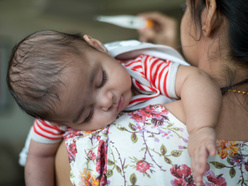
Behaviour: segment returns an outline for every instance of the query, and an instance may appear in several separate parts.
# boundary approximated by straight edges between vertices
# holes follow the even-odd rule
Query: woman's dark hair
[[[216,0],[217,10],[217,20],[221,16],[225,16],[228,21],[228,39],[230,47],[229,57],[234,60],[237,66],[241,66],[247,69],[248,65],[248,28],[248,4],[247,0]],[[201,14],[206,4],[206,0],[190,0],[191,6],[191,14],[194,21],[197,25],[201,26]],[[233,86],[237,86],[236,85],[248,83],[248,79],[246,79],[234,85],[231,85],[225,89],[231,88],[229,87]]]
[[[7,76],[7,83],[10,91],[20,108],[33,117],[50,120],[53,114],[56,102],[60,99],[58,92],[60,87],[64,85],[61,80],[61,76],[63,73],[63,69],[70,65],[70,55],[81,55],[82,49],[91,48],[79,34],[68,34],[50,30],[46,30],[37,32],[36,32],[28,36],[18,43],[13,49],[9,62]]]

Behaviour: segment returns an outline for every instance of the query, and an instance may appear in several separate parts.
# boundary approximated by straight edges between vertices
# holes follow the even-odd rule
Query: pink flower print
[[[76,144],[75,140],[72,141],[74,142],[68,145],[66,145],[68,153],[69,159],[70,164],[71,162],[76,160],[75,159],[77,152]]]
[[[193,178],[190,167],[189,167],[185,164],[180,165],[182,166],[178,165],[174,165],[170,170],[172,175],[176,177],[176,179],[171,181],[172,185],[179,186],[179,185],[182,186],[193,186],[195,185],[193,179]]]
[[[168,114],[168,111],[164,109],[165,110],[159,111],[157,111],[158,106],[151,105],[149,106],[148,106],[137,111],[129,113],[130,116],[131,114],[131,118],[135,120],[137,122],[145,123],[144,122],[148,119],[146,118],[154,117],[158,120],[165,119],[167,119],[166,115]],[[158,124],[161,124],[161,120],[160,123]],[[163,123],[163,120],[162,121]]]
[[[91,149],[88,153],[88,155],[87,155],[90,160],[95,160],[96,159],[96,155]]]
[[[132,116],[130,117],[136,121],[136,122],[140,123],[144,123],[145,122],[147,117],[149,117],[149,113],[146,113],[142,111],[144,110],[140,110],[133,112],[132,112],[128,114]]]
[[[226,186],[227,184],[225,180],[226,179],[222,177],[222,174],[218,175],[213,175],[215,174],[211,171],[207,171],[205,174],[205,177],[206,175],[208,181],[210,182],[205,184],[208,184],[206,185],[217,186]]]
[[[65,132],[64,136],[63,136],[65,140],[71,139],[76,137],[79,138],[84,136],[83,132],[78,130],[69,129],[67,132]]]
[[[99,174],[100,185],[103,185],[107,183],[107,175],[106,177],[107,169],[107,143],[105,141],[101,140],[100,139],[97,151],[96,164],[96,170]]]
[[[247,162],[245,164],[245,169],[248,173],[248,159]]]
[[[191,185],[189,186],[194,186],[194,184],[188,184],[185,180],[181,179],[176,179],[172,181],[171,180],[171,184],[174,186],[186,186]]]
[[[149,108],[151,115],[159,120],[163,119],[161,118],[168,120],[167,116],[168,112],[169,111],[165,109],[161,110],[157,111],[159,110],[155,110],[157,109],[156,105],[151,105]]]
[[[245,164],[245,162],[244,157],[240,154],[236,153],[232,156],[229,156],[231,162],[235,163],[236,164],[238,165],[236,166],[241,166],[241,165]]]
[[[160,126],[162,126],[164,123],[164,118],[158,119],[155,117],[154,117],[151,119],[151,123],[154,124],[155,127]]]
[[[140,172],[144,173],[148,170],[150,169],[150,164],[148,162],[141,160],[137,162],[136,166],[136,170],[138,170]]]

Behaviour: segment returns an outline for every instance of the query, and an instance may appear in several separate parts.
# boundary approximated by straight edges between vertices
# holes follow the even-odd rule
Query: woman
[[[248,38],[247,34],[248,30],[248,3],[244,0],[186,0],[186,9],[181,22],[181,43],[183,53],[187,61],[207,72],[219,85],[223,92],[223,98],[220,118],[216,126],[217,142],[217,156],[209,158],[210,170],[205,173],[203,177],[203,184],[208,185],[248,185],[248,137],[247,133],[248,129],[248,85],[248,75],[247,71],[248,67]],[[118,164],[118,157],[115,162],[111,160],[111,154],[108,154],[107,169],[108,183],[114,185],[115,181],[119,179],[121,185],[136,185],[149,184],[148,180],[152,180],[153,185],[193,185],[195,184],[190,167],[190,160],[182,141],[182,139],[187,140],[187,133],[184,129],[183,125],[186,121],[185,112],[182,108],[181,100],[163,106],[156,106],[120,116],[115,123],[116,128],[122,130],[115,130],[124,140],[128,132],[134,134],[127,127],[139,132],[131,136],[135,144],[138,139],[144,139],[144,143],[149,142],[153,143],[143,136],[148,133],[156,139],[156,133],[151,132],[152,128],[145,130],[141,129],[148,125],[137,122],[137,115],[144,113],[155,113],[153,112],[165,113],[166,119],[161,121],[158,127],[156,119],[154,124],[154,117],[149,120],[156,127],[164,129],[161,133],[165,131],[170,131],[164,134],[171,141],[160,146],[160,149],[152,149],[148,144],[145,148],[139,149],[135,149],[128,147],[123,147],[123,151],[115,156],[120,155],[119,160],[125,160],[125,166],[121,167],[122,163]],[[140,31],[140,37],[144,41],[156,41],[167,32],[165,23],[166,18],[157,13],[140,15],[146,18],[151,19],[157,24],[159,29],[143,30]],[[60,175],[68,175],[70,173],[61,171],[61,163],[57,163],[58,186],[62,180]],[[137,153],[143,152],[145,150],[143,159],[135,158]],[[177,130],[177,135],[171,135],[172,130],[167,129],[172,126]],[[134,173],[126,174],[133,165]],[[177,149],[173,149],[179,142],[182,143]],[[62,153],[58,153],[58,158],[63,158]],[[133,162],[126,163],[127,160],[133,158]],[[109,145],[109,149],[113,150],[114,145]],[[140,132],[144,135],[137,136]],[[120,177],[114,172],[119,172]],[[164,162],[159,159],[163,157]],[[131,127],[136,123],[136,127]],[[84,172],[82,177],[85,178]],[[114,169],[118,171],[113,172]]]

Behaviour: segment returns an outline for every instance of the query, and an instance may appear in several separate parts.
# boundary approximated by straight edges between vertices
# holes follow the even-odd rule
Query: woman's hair
[[[7,77],[7,83],[10,91],[20,108],[33,117],[44,119],[51,119],[52,115],[54,112],[55,105],[60,99],[59,94],[59,88],[64,85],[61,80],[63,69],[70,65],[70,58],[74,55],[79,55],[82,53],[82,49],[91,48],[79,34],[68,34],[49,30],[36,32],[28,36],[18,43],[13,49],[9,62]]]
[[[228,40],[230,48],[228,57],[235,61],[235,65],[243,67],[247,69],[248,65],[248,28],[248,4],[247,0],[216,0],[217,10],[217,19],[224,15],[228,22]],[[196,24],[201,27],[201,14],[203,9],[205,8],[206,2],[205,0],[190,0],[191,6],[191,14],[193,19]],[[244,79],[244,80],[236,84],[241,84],[248,83],[248,79]],[[230,86],[236,86],[231,84]],[[219,29],[217,28],[216,32]]]

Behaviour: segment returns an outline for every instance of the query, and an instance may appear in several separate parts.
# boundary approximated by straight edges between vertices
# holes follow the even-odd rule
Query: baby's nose
[[[114,97],[113,93],[110,91],[107,92],[102,96],[99,98],[99,105],[103,111],[107,111],[111,109],[113,105]]]

